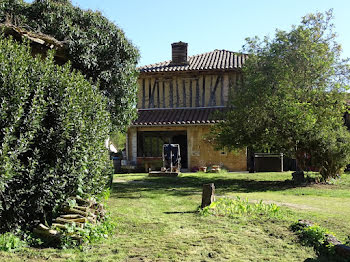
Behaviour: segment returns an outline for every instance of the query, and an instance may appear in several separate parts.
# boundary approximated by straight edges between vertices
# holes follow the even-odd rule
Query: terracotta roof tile
[[[212,70],[235,70],[241,68],[247,58],[247,54],[241,54],[230,51],[224,50],[213,50],[215,51],[192,56],[188,57],[188,65],[172,65],[170,60],[168,61],[143,66],[138,68],[140,72],[161,72],[184,71],[189,71]]]
[[[138,109],[138,118],[131,124],[134,126],[148,126],[171,125],[177,125],[200,124],[206,124],[217,123],[221,121],[214,113],[218,111],[222,113],[225,109],[225,107],[214,107],[210,108],[188,108],[166,109]]]

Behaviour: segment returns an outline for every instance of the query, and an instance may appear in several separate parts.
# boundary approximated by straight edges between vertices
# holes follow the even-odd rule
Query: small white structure
[[[116,153],[118,152],[117,149],[110,140],[110,138],[107,138],[105,141],[105,147],[111,152]]]

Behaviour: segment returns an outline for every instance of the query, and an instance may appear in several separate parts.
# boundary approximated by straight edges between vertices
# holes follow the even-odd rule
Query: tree
[[[243,50],[250,55],[243,68],[243,80],[234,89],[234,93],[229,102],[231,109],[225,116],[226,121],[213,128],[211,133],[214,140],[219,146],[234,148],[250,147],[256,150],[266,150],[282,152],[287,155],[296,157],[300,165],[306,156],[311,156],[312,164],[317,166],[325,179],[338,175],[350,159],[350,136],[345,127],[343,116],[346,111],[345,92],[348,88],[350,72],[348,60],[340,60],[341,46],[337,43],[332,23],[332,10],[325,13],[311,14],[303,18],[300,25],[292,27],[289,32],[277,30],[274,39],[264,38],[261,42],[259,38],[248,38]]]
[[[136,111],[137,73],[136,66],[139,56],[138,51],[125,36],[124,32],[100,13],[89,10],[86,11],[72,5],[70,0],[36,0],[31,4],[26,3],[22,0],[0,0],[0,22],[4,22],[8,20],[12,23],[30,30],[37,33],[43,33],[54,37],[58,40],[64,42],[67,50],[68,57],[72,64],[72,67],[79,70],[89,79],[94,83],[99,83],[99,88],[108,99],[108,108],[115,126],[121,130],[135,117]]]

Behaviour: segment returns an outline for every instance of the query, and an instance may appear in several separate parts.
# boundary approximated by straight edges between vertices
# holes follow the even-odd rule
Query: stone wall
[[[201,126],[191,126],[187,128],[188,150],[190,168],[202,166],[220,165],[230,171],[247,171],[247,162],[246,149],[243,149],[236,152],[230,152],[223,150],[216,151],[212,145],[205,141],[205,137],[210,130],[210,125],[203,125]]]

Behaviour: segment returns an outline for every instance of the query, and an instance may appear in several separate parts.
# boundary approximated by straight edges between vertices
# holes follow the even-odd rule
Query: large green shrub
[[[72,64],[73,68],[79,69],[82,73],[94,82],[98,82],[101,89],[108,99],[108,108],[112,116],[113,123],[121,129],[121,126],[129,124],[135,115],[137,80],[136,66],[139,55],[137,50],[125,36],[123,31],[111,22],[100,13],[89,10],[86,11],[72,5],[70,0],[36,0],[31,4],[26,3],[21,0],[0,0],[0,23],[10,19],[11,22],[35,32],[41,32],[52,36],[59,40],[64,42],[67,49],[68,57]]]
[[[72,70],[70,64],[61,67],[54,64],[52,54],[43,60],[31,56],[29,46],[18,43],[0,36],[0,231],[10,230],[18,226],[30,227],[37,220],[50,222],[53,213],[58,204],[62,203],[69,196],[99,193],[104,187],[107,180],[107,169],[108,153],[104,147],[104,142],[110,131],[110,116],[106,109],[107,101],[96,86],[92,85],[80,72]]]

